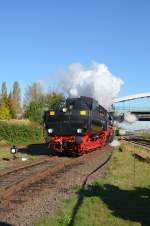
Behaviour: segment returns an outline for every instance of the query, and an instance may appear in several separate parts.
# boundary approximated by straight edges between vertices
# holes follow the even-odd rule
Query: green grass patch
[[[150,132],[144,132],[137,134],[137,135],[144,138],[145,139],[150,139]]]
[[[8,161],[5,161],[6,158],[8,160],[12,158],[10,152],[9,148],[0,148],[0,172],[8,168]]]
[[[9,168],[12,162],[13,161],[8,161],[10,160],[14,159],[13,158],[12,154],[10,152],[10,148],[2,147],[0,147],[0,171],[2,171]],[[16,155],[17,159],[14,161],[17,161],[18,164],[19,161],[23,161],[20,159],[23,157],[27,157],[28,161],[33,161],[37,159],[37,156],[36,155],[32,155],[32,152],[28,154],[26,153],[22,153],[18,151]]]
[[[129,143],[131,144],[126,144],[126,145],[125,149],[128,150],[129,150],[134,154],[139,154],[143,156],[148,159],[150,159],[150,149],[148,147],[144,147],[143,145],[143,147],[141,146],[135,145],[137,144],[133,144]]]
[[[10,158],[11,157],[10,150],[9,148],[4,147],[0,147],[0,158]]]
[[[134,158],[132,154],[128,149],[128,146],[121,146],[121,148],[118,148],[114,151],[112,160],[106,177],[97,181],[91,185],[77,189],[71,197],[64,201],[64,203],[58,209],[57,213],[52,217],[46,217],[39,220],[34,224],[37,226],[142,226],[150,226],[150,166],[148,163],[142,162]]]

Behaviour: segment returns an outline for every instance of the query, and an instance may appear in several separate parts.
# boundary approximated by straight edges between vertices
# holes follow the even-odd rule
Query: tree
[[[1,86],[1,103],[0,104],[6,106],[8,106],[8,102],[7,91],[7,87],[6,82],[3,82]]]
[[[3,105],[1,105],[0,108],[0,120],[7,120],[11,118],[10,112],[8,108],[9,107],[7,107]]]
[[[61,104],[63,101],[64,103],[64,99],[65,99],[63,94],[58,92],[51,92],[53,93],[48,93],[46,96],[46,104],[45,104],[47,108],[52,109],[58,108]]]
[[[13,85],[13,90],[11,94],[10,92],[9,99],[11,112],[13,112],[15,118],[18,114],[22,113],[21,112],[21,92],[20,87],[18,81],[15,81]]]
[[[3,82],[2,85],[2,89],[1,87],[2,91],[1,90],[2,93],[2,97],[8,98],[7,97],[7,87],[6,82]]]
[[[12,94],[10,91],[8,98],[8,105],[11,117],[11,118],[15,118],[16,116],[16,111],[14,107],[13,106]]]
[[[25,95],[24,104],[27,105],[33,101],[38,101],[43,102],[41,101],[44,95],[43,89],[41,83],[37,82],[36,82],[34,83],[31,85],[30,85],[26,88]]]
[[[31,121],[41,123],[42,121],[42,115],[43,109],[41,103],[40,103],[36,101],[31,101],[29,105],[27,106],[26,111],[26,117]]]
[[[24,106],[25,113],[27,118],[28,118],[32,121],[38,122],[41,123],[42,121],[42,117],[44,109],[57,108],[64,99],[64,95],[62,93],[54,92],[50,92],[46,94],[43,91],[41,83],[33,83],[32,85],[28,86],[25,93]]]

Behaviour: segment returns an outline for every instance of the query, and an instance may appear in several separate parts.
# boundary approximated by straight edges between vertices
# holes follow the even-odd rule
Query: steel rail
[[[17,172],[28,168],[42,164],[48,161],[50,161],[54,160],[58,158],[57,156],[53,157],[47,157],[41,160],[37,160],[36,162],[36,159],[33,163],[29,163],[19,167],[15,168],[11,170],[8,170],[4,172],[0,173],[0,178],[9,174]]]
[[[150,140],[148,140],[143,138],[137,137],[123,137],[123,141],[124,140],[128,142],[142,147],[146,147],[146,148],[150,149]]]
[[[15,173],[16,177],[16,180],[14,181],[8,180],[5,185],[5,181],[1,181],[4,182],[1,184],[0,182],[0,185],[4,185],[0,187],[0,200],[3,201],[7,199],[12,195],[17,192],[31,185],[36,182],[38,182],[42,180],[46,177],[51,174],[54,174],[64,169],[69,166],[73,166],[75,165],[82,164],[82,160],[78,158],[78,159],[65,160],[65,162],[64,163],[60,163],[60,161],[51,166],[48,164],[44,167],[46,168],[39,171],[41,172],[32,173],[34,172],[28,172],[23,178],[23,175],[22,174],[18,176]],[[24,169],[25,168],[21,169],[24,170]],[[16,170],[15,172],[17,172]],[[39,165],[40,167],[40,164]]]

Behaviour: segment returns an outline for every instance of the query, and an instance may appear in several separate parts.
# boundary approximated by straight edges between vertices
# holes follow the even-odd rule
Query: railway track
[[[31,225],[32,221],[37,218],[37,214],[41,216],[48,211],[53,211],[57,205],[62,199],[62,197],[66,197],[74,186],[86,184],[90,183],[90,181],[95,180],[96,175],[104,175],[107,167],[107,164],[111,158],[113,148],[107,145],[103,150],[99,152],[99,150],[77,158],[57,157],[53,157],[45,159],[45,163],[35,163],[34,166],[28,166],[16,169],[12,171],[0,175],[0,219],[5,222],[18,226],[23,225]]]
[[[149,163],[150,161],[150,140],[142,138],[143,137],[132,136],[128,136],[130,137],[123,137],[123,141],[124,140],[129,143],[136,145],[137,147],[141,147],[142,149],[144,146],[144,151],[143,149],[139,150],[135,150],[134,152],[134,156],[137,158],[141,160],[143,160]]]
[[[10,169],[4,172],[1,172],[0,174],[0,178],[3,176],[10,175],[8,174],[16,173],[24,169],[30,168],[34,166],[39,166],[37,165],[43,164],[48,161],[50,160],[50,158],[47,157],[41,160],[36,160],[38,161],[35,160],[34,162],[26,164],[21,165],[23,166],[16,167],[10,170]],[[53,160],[57,157],[52,157],[51,156],[51,160]]]
[[[139,146],[144,146],[142,147],[150,148],[150,140],[144,139],[140,137],[134,137],[130,136],[132,137],[123,137],[124,140],[131,143],[135,144]]]
[[[31,164],[21,167],[15,169],[11,171],[9,171],[0,175],[0,198],[1,202],[7,199],[8,200],[10,196],[21,190],[26,188],[34,183],[44,179],[44,178],[50,174],[54,174],[66,168],[67,167],[72,166],[76,164],[81,164],[81,160],[79,159],[71,159],[63,157],[50,157],[35,163]]]
[[[6,200],[10,200],[8,199],[15,194],[20,191],[22,191],[30,186],[43,180],[48,176],[57,174],[57,173],[68,169],[78,165],[82,165],[87,155],[85,155],[77,158],[59,157],[57,156],[44,158],[43,160],[37,161],[33,163],[28,164],[0,174],[0,203],[1,203]]]

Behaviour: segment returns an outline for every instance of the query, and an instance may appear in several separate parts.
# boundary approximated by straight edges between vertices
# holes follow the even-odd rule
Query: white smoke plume
[[[126,134],[126,130],[122,129],[119,129],[119,135],[124,136]]]
[[[73,97],[84,96],[92,97],[95,99],[103,106],[107,108],[111,106],[112,102],[112,100],[116,97],[119,92],[122,85],[123,85],[123,81],[119,78],[115,76],[110,72],[105,64],[103,64],[93,63],[91,67],[88,69],[83,66],[84,65],[78,64],[73,64],[68,66],[67,70],[62,73],[61,74],[61,87],[62,85],[64,91],[68,93],[69,96],[75,96]]]
[[[137,119],[135,115],[136,114],[129,113],[131,112],[128,112],[124,113],[124,121],[130,123],[135,123],[133,122],[137,121]]]
[[[120,142],[116,139],[114,139],[109,145],[112,147],[116,147],[120,145]]]
[[[130,112],[127,112],[123,113],[125,112],[120,112],[116,111],[114,114],[114,119],[116,122],[117,124],[117,122],[122,123],[126,122],[129,123],[133,123],[138,120],[137,119],[136,115]]]

